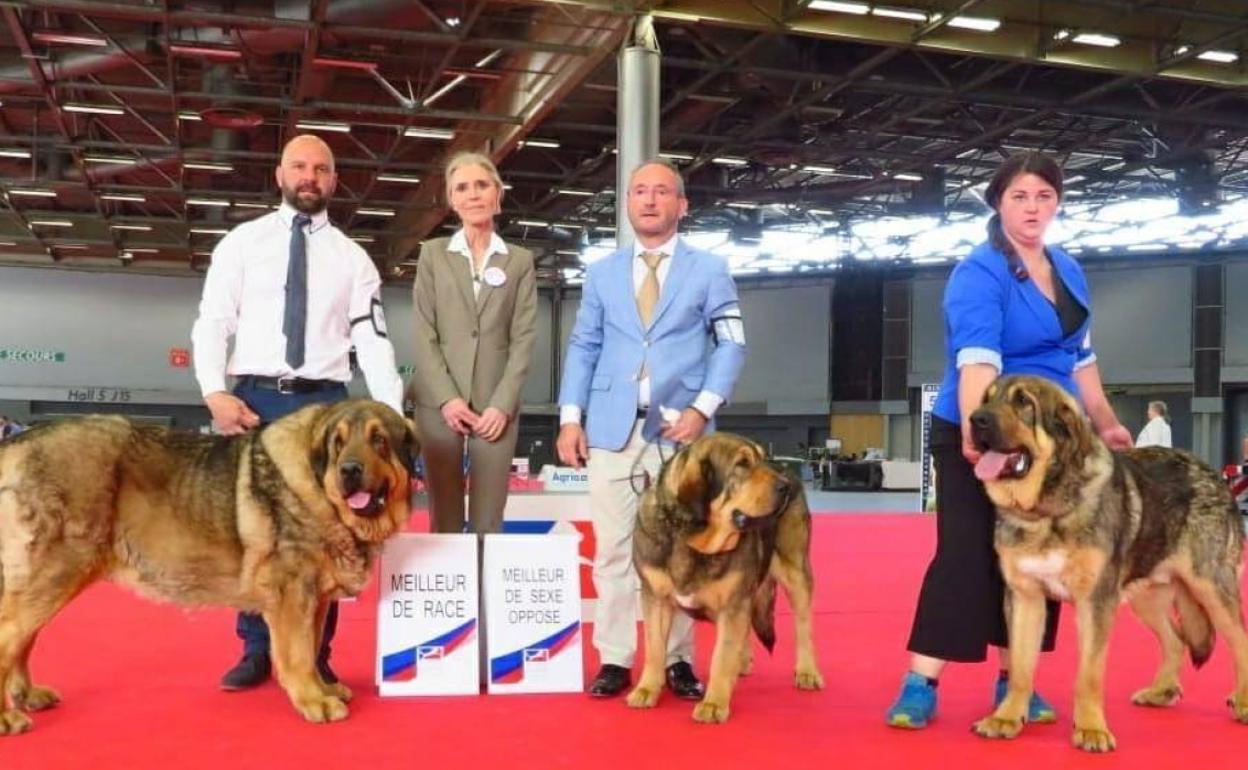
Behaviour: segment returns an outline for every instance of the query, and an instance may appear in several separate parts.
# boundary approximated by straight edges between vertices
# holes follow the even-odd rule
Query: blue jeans
[[[336,402],[347,398],[347,390],[345,385],[312,392],[286,394],[249,385],[249,381],[244,377],[234,389],[234,394],[242,400],[259,416],[262,426],[311,404]],[[236,633],[243,642],[244,656],[269,653],[270,643],[269,630],[262,616],[254,613],[239,612],[236,624]],[[335,634],[338,615],[337,602],[332,602],[327,614],[321,648],[318,652],[318,660],[327,661],[330,654],[330,644]]]

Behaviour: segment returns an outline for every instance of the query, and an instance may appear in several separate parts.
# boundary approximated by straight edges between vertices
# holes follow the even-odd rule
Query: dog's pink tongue
[[[1000,477],[1011,455],[990,450],[983,454],[975,466],[975,475],[982,481],[995,480]]]
[[[366,491],[358,491],[351,495],[347,500],[348,505],[353,509],[358,510],[366,508],[371,503],[372,495]]]

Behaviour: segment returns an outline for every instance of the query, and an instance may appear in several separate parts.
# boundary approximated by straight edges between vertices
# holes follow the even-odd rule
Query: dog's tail
[[[1210,657],[1214,648],[1215,634],[1211,621],[1205,609],[1199,604],[1186,585],[1180,581],[1176,581],[1175,605],[1179,621],[1177,627],[1178,634],[1188,648],[1194,666],[1200,668]]]
[[[776,585],[774,578],[767,576],[756,590],[752,598],[751,609],[751,620],[753,629],[758,637],[770,654],[773,650],[776,638],[774,617],[775,613]]]

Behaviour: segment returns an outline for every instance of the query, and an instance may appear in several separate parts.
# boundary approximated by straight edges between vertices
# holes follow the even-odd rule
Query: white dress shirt
[[[465,231],[462,227],[454,233],[447,247],[447,251],[459,253],[466,258],[470,274],[472,278],[472,286],[474,294],[474,298],[479,296],[485,270],[489,267],[491,257],[495,254],[507,255],[508,251],[506,244],[496,232],[491,232],[489,244],[480,271],[476,270],[472,253]]]
[[[679,235],[674,236],[656,248],[648,248],[642,245],[639,240],[634,240],[633,249],[634,254],[633,269],[634,296],[638,293],[650,269],[640,255],[647,252],[658,252],[665,255],[656,268],[656,272],[660,293],[660,297],[677,246]],[[720,396],[707,390],[702,390],[690,405],[708,418],[712,418],[724,401]],[[560,406],[560,424],[581,422],[582,412],[579,406],[573,404]],[[648,409],[650,405],[651,385],[649,375],[639,380],[639,390],[638,405],[639,409]]]
[[[394,350],[387,337],[381,305],[379,273],[364,249],[331,224],[325,211],[312,216],[306,231],[308,300],[305,363],[295,371],[285,361],[286,338],[282,330],[291,232],[296,211],[284,201],[278,210],[233,228],[215,247],[205,281],[197,320],[192,329],[195,374],[204,395],[226,390],[225,374],[336,380],[345,384],[350,381],[349,351],[353,344],[371,396],[400,412],[403,386],[396,367]],[[235,342],[227,363],[227,346],[231,336]]]
[[[1136,441],[1136,448],[1153,446],[1172,447],[1172,436],[1171,427],[1167,421],[1161,417],[1151,418],[1141,431]]]

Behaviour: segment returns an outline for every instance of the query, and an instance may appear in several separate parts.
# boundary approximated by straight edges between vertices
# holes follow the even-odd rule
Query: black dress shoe
[[[591,697],[600,698],[614,697],[619,694],[631,684],[630,669],[612,664],[604,664],[588,688],[588,693]]]
[[[705,687],[697,678],[689,662],[679,661],[667,667],[666,672],[666,684],[673,694],[680,698],[688,700],[701,700],[705,694]]]
[[[340,681],[329,665],[328,656],[318,656],[316,664],[317,670],[322,680],[329,685],[337,684]]]
[[[223,676],[220,682],[221,689],[228,691],[236,691],[249,689],[260,685],[269,678],[271,670],[271,662],[268,653],[250,653],[243,656],[238,663]]]

